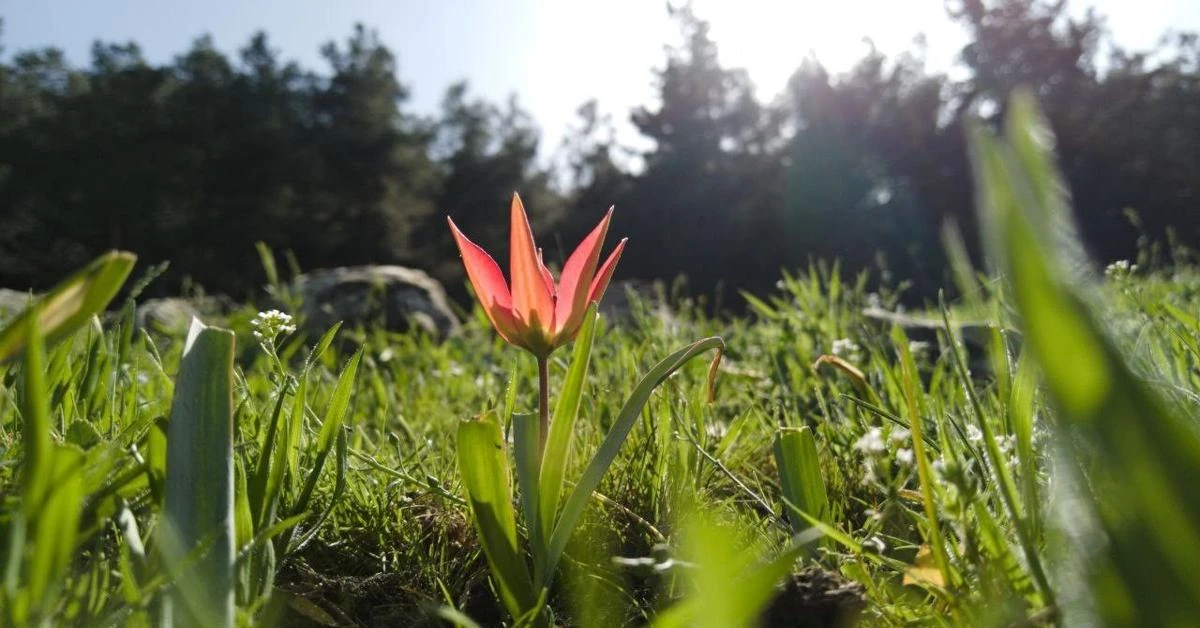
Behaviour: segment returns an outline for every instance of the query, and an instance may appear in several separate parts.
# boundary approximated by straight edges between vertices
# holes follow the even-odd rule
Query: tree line
[[[687,8],[671,9],[684,37],[655,71],[657,99],[629,115],[650,148],[636,151],[620,144],[595,101],[580,106],[578,121],[550,164],[539,158],[540,129],[515,98],[500,104],[475,96],[465,82],[450,86],[433,117],[412,113],[395,57],[366,26],[320,49],[327,67],[319,71],[283,61],[262,33],[231,57],[203,37],[167,64],[149,64],[135,44],[96,43],[88,67],[72,67],[56,49],[17,51],[0,64],[0,286],[43,287],[106,248],[129,248],[149,262],[171,262],[157,289],[170,292],[195,285],[242,298],[264,283],[254,244],[259,241],[291,254],[305,268],[368,263],[401,263],[423,268],[461,293],[463,277],[443,218],[448,213],[489,251],[506,251],[507,223],[501,219],[509,193],[520,190],[551,260],[559,260],[608,205],[618,205],[612,232],[631,237],[620,272],[623,277],[670,279],[685,274],[693,292],[767,290],[782,269],[803,266],[813,259],[839,259],[845,269],[882,268],[880,276],[911,280],[915,296],[946,283],[940,231],[948,222],[974,234],[972,187],[963,126],[971,118],[999,123],[1008,93],[1020,86],[1032,87],[1050,120],[1085,242],[1099,260],[1132,258],[1146,241],[1168,242],[1180,249],[1200,242],[1200,45],[1195,34],[1173,34],[1152,51],[1128,51],[1112,41],[1096,12],[1073,17],[1061,0],[951,0],[946,13],[970,34],[954,76],[927,69],[920,48],[891,58],[871,50],[847,72],[834,74],[813,59],[801,60],[784,93],[768,102],[757,98],[746,71],[722,64],[707,23]]]

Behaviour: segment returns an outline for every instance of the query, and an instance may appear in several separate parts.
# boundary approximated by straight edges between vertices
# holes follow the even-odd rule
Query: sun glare
[[[806,56],[813,56],[833,72],[846,71],[870,49],[867,39],[882,51],[889,53],[909,49],[913,38],[924,31],[930,38],[930,46],[948,46],[956,39],[954,30],[946,25],[944,10],[940,2],[892,2],[877,0],[830,1],[726,0],[696,0],[693,5],[697,13],[711,23],[711,33],[720,48],[721,61],[728,66],[746,68],[761,97],[770,98],[782,90],[791,74]]]

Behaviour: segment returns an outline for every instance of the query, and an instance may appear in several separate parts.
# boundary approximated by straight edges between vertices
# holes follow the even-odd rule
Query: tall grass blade
[[[1057,209],[1046,193],[1059,181],[1049,158],[1047,135],[1030,96],[1015,97],[1010,110],[1007,143],[978,130],[971,139],[982,211],[995,230],[992,252],[1011,287],[1024,328],[1026,345],[1040,367],[1046,388],[1059,411],[1058,442],[1086,476],[1069,516],[1094,518],[1104,536],[1088,547],[1074,548],[1090,562],[1086,576],[1092,596],[1090,610],[1085,604],[1079,612],[1095,612],[1101,624],[1187,625],[1200,615],[1200,489],[1194,479],[1200,476],[1200,431],[1185,412],[1170,407],[1157,391],[1147,386],[1131,369],[1103,327],[1078,279],[1047,228]]]

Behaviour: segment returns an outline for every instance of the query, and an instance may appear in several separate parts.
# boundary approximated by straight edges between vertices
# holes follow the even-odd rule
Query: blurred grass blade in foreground
[[[1062,579],[1087,578],[1072,589],[1090,596],[1063,609],[1068,623],[1100,623],[1108,625],[1190,625],[1200,616],[1200,461],[1200,433],[1194,416],[1170,404],[1134,372],[1105,330],[1068,253],[1076,248],[1061,245],[1063,213],[1059,179],[1050,157],[1051,139],[1029,94],[1018,94],[1011,103],[1004,140],[978,128],[971,137],[982,224],[989,226],[990,254],[1009,283],[1022,322],[1027,347],[1039,365],[1047,391],[1059,410],[1056,434],[1063,461],[1055,471],[1066,474],[1075,494],[1056,500],[1064,535],[1076,545],[1064,551],[1085,567],[1059,568]]]
[[[231,331],[207,326],[193,319],[184,349],[168,426],[167,469],[165,481],[165,515],[166,535],[163,539],[163,554],[168,572],[176,579],[165,605],[164,616],[168,625],[228,627],[233,625],[234,605],[234,489],[232,395],[233,361],[235,338]]]
[[[39,330],[47,344],[53,344],[79,327],[94,315],[102,312],[116,295],[128,276],[137,257],[127,252],[113,251],[101,256],[35,300],[0,332],[0,363],[8,361],[21,352],[27,343],[27,320],[36,317]]]
[[[50,441],[51,417],[49,394],[45,374],[46,358],[37,318],[28,316],[23,322],[23,337],[29,348],[24,354],[22,407],[24,439],[20,506],[12,511],[4,525],[7,535],[0,562],[3,573],[3,585],[0,589],[0,624],[11,626],[31,625],[49,625],[58,611],[59,596],[68,581],[68,573],[76,546],[83,503],[83,454],[75,447],[57,444]]]

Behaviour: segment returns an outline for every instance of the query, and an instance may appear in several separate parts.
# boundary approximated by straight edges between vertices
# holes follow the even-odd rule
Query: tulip
[[[598,267],[599,257],[612,215],[611,208],[568,258],[557,283],[543,262],[542,251],[536,247],[526,213],[519,196],[513,193],[510,215],[510,287],[496,262],[488,253],[468,239],[448,217],[448,222],[456,241],[472,286],[492,325],[506,342],[530,352],[542,363],[557,348],[573,339],[578,332],[589,304],[599,301],[607,287],[627,239],[622,239],[604,263]]]

